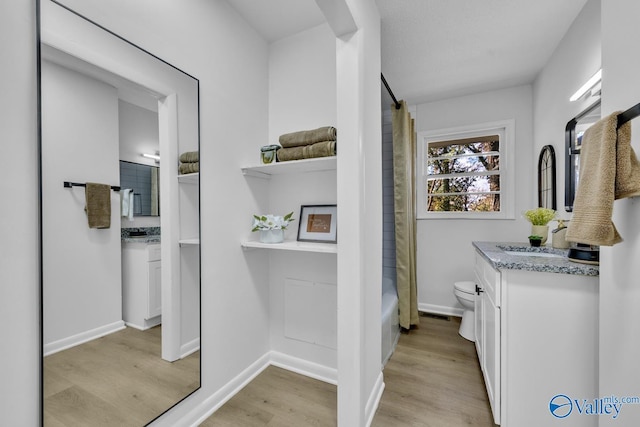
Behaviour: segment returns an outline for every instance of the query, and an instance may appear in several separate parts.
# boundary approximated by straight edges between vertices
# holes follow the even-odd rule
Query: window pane
[[[489,175],[487,176],[467,176],[451,178],[429,178],[427,182],[427,192],[429,196],[438,194],[457,193],[475,193],[500,192],[500,175]]]
[[[443,196],[437,195],[430,195],[427,199],[427,210],[431,212],[500,212],[500,194],[459,194],[457,195],[447,195]]]
[[[492,136],[490,137],[483,137],[481,141],[474,139],[455,140],[449,141],[431,142],[428,144],[427,161],[427,173],[430,175],[464,173],[465,172],[474,172],[495,171],[499,170],[499,150],[500,146],[498,136]]]

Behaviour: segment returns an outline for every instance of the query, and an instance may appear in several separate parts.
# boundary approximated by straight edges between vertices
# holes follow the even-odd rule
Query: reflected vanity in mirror
[[[42,414],[44,426],[73,425],[119,425],[142,426],[150,423],[200,387],[200,225],[199,182],[197,178],[181,184],[177,168],[157,167],[154,160],[143,166],[142,152],[161,153],[163,165],[178,164],[179,153],[199,150],[198,80],[54,1],[40,1],[40,74],[41,159],[42,319]],[[131,218],[123,214],[123,193],[129,188],[140,195]],[[64,188],[63,181],[106,184],[107,192],[96,192],[93,186]],[[147,177],[140,183],[126,180],[121,170],[129,168]],[[140,125],[147,116],[151,137],[141,139]],[[152,236],[134,236],[127,231],[133,229],[158,231]],[[87,220],[94,215],[99,215],[99,227]],[[128,124],[124,117],[136,117]]]
[[[132,194],[133,206],[131,212],[133,216],[159,216],[159,167],[152,166],[120,160],[120,184],[122,191],[131,190]]]

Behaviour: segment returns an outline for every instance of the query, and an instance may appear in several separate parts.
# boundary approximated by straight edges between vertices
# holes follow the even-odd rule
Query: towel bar
[[[86,187],[86,183],[79,183],[64,181],[63,184],[64,188],[70,188],[75,186],[80,187]],[[111,186],[111,189],[114,191],[120,191],[120,187],[118,186]]]

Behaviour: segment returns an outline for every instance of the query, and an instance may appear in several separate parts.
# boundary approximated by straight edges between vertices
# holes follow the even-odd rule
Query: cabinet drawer
[[[159,244],[151,244],[153,245],[148,245],[148,261],[157,261],[161,259],[161,245]]]
[[[500,272],[492,267],[490,263],[477,252],[475,253],[475,267],[477,279],[484,291],[491,299],[495,303],[496,307],[500,307],[501,303],[500,292],[500,283],[501,277]]]

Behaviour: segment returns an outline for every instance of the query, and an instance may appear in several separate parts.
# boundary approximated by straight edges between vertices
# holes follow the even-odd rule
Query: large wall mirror
[[[573,205],[579,182],[580,168],[580,156],[582,144],[582,137],[587,129],[601,118],[601,101],[598,100],[587,108],[577,116],[569,121],[565,128],[565,145],[566,149],[565,162],[565,209],[568,213],[573,211]]]
[[[44,426],[81,425],[146,426],[200,387],[200,197],[199,174],[179,175],[179,154],[186,152],[199,153],[199,80],[53,0],[40,0],[40,115],[42,279],[42,417]],[[124,163],[152,171],[149,199],[158,205],[143,216],[125,214],[125,192],[137,185],[123,180],[120,166]],[[143,152],[161,156],[161,169],[155,159],[142,160]],[[143,121],[148,129],[141,131]]]

